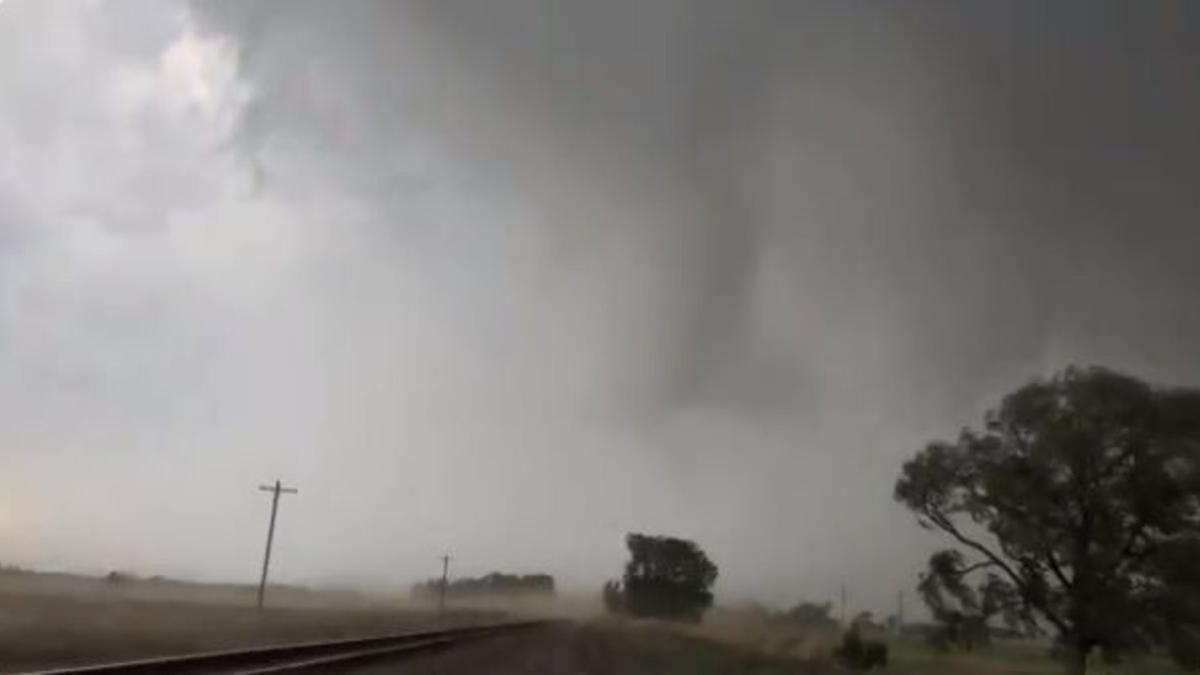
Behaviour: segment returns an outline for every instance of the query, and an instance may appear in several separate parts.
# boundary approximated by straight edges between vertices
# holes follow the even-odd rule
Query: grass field
[[[603,620],[560,625],[536,634],[507,636],[476,645],[468,645],[407,664],[403,672],[415,675],[454,675],[485,672],[495,675],[723,675],[835,675],[848,673],[819,652],[807,657],[798,654],[784,655],[779,648],[791,642],[778,635],[766,640],[734,640],[697,637],[697,631],[655,622]],[[895,658],[887,671],[870,671],[879,675],[1061,675],[1061,665],[1049,659],[1043,647],[1007,644],[968,654],[949,655],[936,652],[917,642],[893,643]],[[1116,668],[1097,665],[1089,671],[1098,675],[1174,675],[1177,671],[1164,664],[1147,662]],[[383,675],[394,671],[385,666],[367,675]]]
[[[662,626],[599,621],[556,624],[531,634],[505,636],[430,655],[404,664],[403,672],[409,675],[587,675],[835,675],[836,671],[788,658],[767,655],[721,643],[681,634]],[[362,675],[385,675],[398,671],[390,666],[361,671]]]
[[[116,581],[58,574],[0,573],[0,672],[6,672],[273,643],[346,637],[497,620],[500,606],[487,610],[455,610],[443,616],[398,600],[351,593],[280,587],[270,588],[268,611],[255,610],[255,589],[250,586],[196,584],[161,580]],[[453,664],[494,666],[501,657],[515,659],[513,673],[625,673],[806,673],[817,675],[840,673],[831,655],[838,636],[753,619],[741,613],[714,609],[701,625],[680,625],[606,619],[584,621],[546,633],[532,642],[502,641],[441,659],[445,673],[457,672]],[[889,639],[891,675],[1057,675],[1064,671],[1042,644],[1000,643],[968,653],[941,653],[916,639]],[[1149,659],[1119,665],[1093,664],[1092,675],[1183,675],[1182,671],[1163,660]],[[560,615],[582,618],[595,610],[563,600]],[[522,614],[546,616],[552,607],[520,607]]]
[[[254,587],[209,585],[147,580],[116,582],[65,574],[0,574],[0,672],[138,658],[270,643],[357,636],[443,625],[472,623],[494,618],[494,614],[475,612],[453,612],[442,618],[430,611],[413,609],[351,593],[326,592],[292,588],[271,588],[269,609],[256,611]]]
[[[1050,655],[1049,644],[1003,641],[968,652],[940,652],[918,637],[900,639],[880,633],[873,638],[886,640],[889,646],[889,673],[914,675],[1062,675],[1065,667]],[[811,672],[839,672],[833,664],[833,651],[839,639],[837,632],[812,631],[785,624],[767,622],[743,612],[716,609],[709,613],[702,624],[691,626],[674,626],[674,630],[766,656],[789,658],[802,663]],[[1183,675],[1187,672],[1161,656],[1140,659],[1130,659],[1120,664],[1106,664],[1096,657],[1088,666],[1091,675]]]
[[[890,649],[893,670],[900,673],[917,673],[935,675],[1061,675],[1064,671],[1062,664],[1051,657],[1045,644],[999,643],[970,652],[942,653],[917,640],[892,641]],[[1188,672],[1161,658],[1151,657],[1118,664],[1105,664],[1098,657],[1089,664],[1089,675],[1182,675]]]

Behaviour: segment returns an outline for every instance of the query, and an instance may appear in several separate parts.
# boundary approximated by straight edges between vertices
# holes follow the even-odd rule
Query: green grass
[[[968,652],[943,653],[917,641],[894,642],[891,647],[891,669],[901,673],[943,675],[1060,675],[1065,672],[1063,665],[1050,657],[1047,646],[1021,643],[1000,643]],[[1189,672],[1160,657],[1148,657],[1141,659],[1131,659],[1121,664],[1105,664],[1098,658],[1094,658],[1088,669],[1089,675],[1184,675]]]

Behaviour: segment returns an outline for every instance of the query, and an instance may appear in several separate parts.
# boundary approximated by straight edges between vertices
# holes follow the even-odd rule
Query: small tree
[[[921,589],[935,616],[967,639],[986,635],[987,623],[993,616],[1034,629],[1048,625],[1055,630],[1073,673],[1085,673],[1088,654],[1098,649],[1112,659],[1127,651],[1165,644],[1180,661],[1194,660],[1200,616],[1200,398],[1200,391],[1156,388],[1109,370],[1070,368],[1052,378],[1032,382],[1006,397],[997,410],[987,413],[982,430],[964,430],[955,442],[933,442],[904,465],[894,496],[917,513],[920,525],[947,533],[960,547],[933,555]]]
[[[698,621],[705,610],[711,606],[713,599],[711,589],[719,570],[694,542],[670,537],[629,534],[625,540],[631,557],[626,565],[621,586],[611,581],[606,584],[604,590],[605,603],[611,609],[619,609],[634,616],[693,621]]]

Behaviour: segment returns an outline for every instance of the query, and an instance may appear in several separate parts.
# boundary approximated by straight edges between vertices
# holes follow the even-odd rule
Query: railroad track
[[[371,662],[397,659],[496,635],[532,629],[549,623],[544,621],[532,621],[350,639],[279,645],[87,666],[41,671],[29,675],[184,675],[265,675],[298,673],[337,672]]]

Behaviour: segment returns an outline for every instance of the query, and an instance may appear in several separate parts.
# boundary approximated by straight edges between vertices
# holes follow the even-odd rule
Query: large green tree
[[[956,548],[934,554],[920,587],[935,616],[971,638],[993,617],[1055,631],[1072,673],[1085,673],[1088,655],[1098,650],[1111,659],[1130,651],[1166,646],[1181,663],[1196,665],[1200,620],[1200,390],[1153,387],[1138,379],[1100,368],[1070,368],[1052,377],[1031,382],[1003,399],[998,408],[987,413],[981,430],[963,429],[956,441],[931,443],[904,465],[894,496],[915,512],[922,526],[942,531],[955,542]]]
[[[625,538],[630,555],[620,585],[610,582],[605,585],[604,594],[606,603],[611,610],[626,612],[635,616],[691,621],[698,621],[713,602],[711,588],[717,577],[718,568],[694,542],[672,537],[647,535],[632,533]]]

